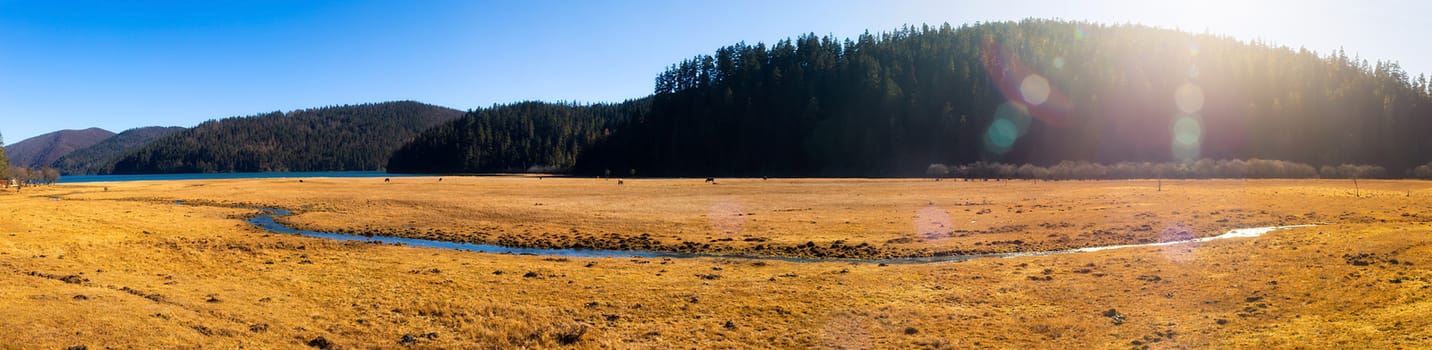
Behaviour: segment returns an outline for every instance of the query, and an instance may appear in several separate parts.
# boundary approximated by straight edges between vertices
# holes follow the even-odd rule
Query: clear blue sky
[[[204,120],[320,106],[409,99],[461,109],[522,100],[617,101],[649,94],[654,76],[669,64],[740,41],[773,41],[810,32],[845,37],[893,29],[905,24],[974,23],[1035,17],[1140,24],[1228,35],[1245,40],[1257,38],[1291,47],[1305,47],[1324,53],[1341,47],[1368,60],[1398,60],[1410,74],[1432,73],[1432,46],[1424,37],[1432,31],[1432,5],[1417,1],[1024,1],[745,1],[428,1],[422,0],[356,1],[88,1],[0,1],[0,132],[9,143],[51,131],[96,126],[115,131],[150,125],[192,126]]]

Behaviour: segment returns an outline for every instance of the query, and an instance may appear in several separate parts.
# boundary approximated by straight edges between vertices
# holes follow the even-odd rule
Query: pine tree
[[[8,185],[11,178],[10,168],[10,164],[4,148],[4,142],[3,135],[0,135],[0,180],[4,185]]]

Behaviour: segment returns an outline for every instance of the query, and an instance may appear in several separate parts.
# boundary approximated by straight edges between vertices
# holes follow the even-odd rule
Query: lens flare
[[[995,83],[1001,95],[1009,102],[1022,106],[1024,113],[1039,120],[1042,124],[1058,127],[1068,126],[1067,116],[1074,108],[1072,99],[1061,92],[1058,81],[1050,80],[1050,76],[1042,74],[1026,64],[1015,52],[1007,49],[992,36],[986,36],[986,41],[981,53],[981,62],[991,81]],[[1055,58],[1039,57],[1040,61],[1054,59],[1056,65],[1062,65],[1063,59],[1057,56]]]
[[[734,235],[740,233],[743,229],[745,221],[744,209],[739,203],[728,201],[714,203],[709,207],[708,218],[712,229],[716,234]]]
[[[1175,158],[1184,161],[1191,161],[1199,158],[1201,151],[1201,142],[1203,134],[1201,123],[1195,117],[1186,115],[1178,117],[1173,126],[1173,133],[1172,152]]]
[[[1065,66],[1065,61],[1063,57],[1055,57],[1052,62],[1054,67],[1057,69],[1061,69]]]
[[[991,123],[985,134],[985,139],[986,149],[991,152],[998,154],[1002,154],[1008,151],[1018,137],[1019,130],[1014,123],[1008,119],[1000,118]]]
[[[1024,136],[1030,128],[1033,119],[1030,114],[1028,107],[1017,102],[1005,102],[996,108],[994,120],[987,129],[984,138],[985,150],[995,155],[1000,155],[1006,153],[1020,137]]]
[[[870,336],[870,331],[865,320],[852,315],[848,312],[842,311],[830,317],[824,324],[820,334],[822,343],[826,348],[857,349],[871,349],[876,347]]]
[[[1199,246],[1199,242],[1187,242],[1189,243],[1167,245],[1159,247],[1160,251],[1165,258],[1172,262],[1181,263],[1194,262],[1197,258],[1197,253]],[[1196,239],[1195,232],[1192,226],[1181,223],[1176,223],[1160,231],[1159,238],[1160,242],[1178,241]]]
[[[1184,113],[1191,114],[1196,114],[1201,110],[1205,101],[1203,91],[1197,86],[1189,83],[1185,83],[1179,87],[1175,93],[1175,101],[1178,109]]]
[[[1179,263],[1189,263],[1197,260],[1198,254],[1199,243],[1187,243],[1183,244],[1180,244],[1164,246],[1160,247],[1161,252],[1165,258],[1172,262]]]
[[[1037,74],[1032,74],[1023,79],[1019,89],[1023,100],[1030,105],[1037,106],[1042,104],[1047,101],[1050,93],[1050,88],[1049,81],[1045,78]]]
[[[1002,119],[1010,121],[1017,131],[1017,137],[1023,137],[1028,131],[1032,122],[1032,118],[1030,115],[1029,108],[1022,104],[1015,102],[1005,102],[997,107],[994,117],[997,120]]]
[[[916,234],[927,241],[949,237],[953,232],[953,222],[949,214],[945,209],[933,205],[929,205],[917,211],[913,222]]]
[[[1187,145],[1195,145],[1200,142],[1202,134],[1202,128],[1200,123],[1194,118],[1187,116],[1182,116],[1174,123],[1174,129],[1175,141],[1180,144]]]

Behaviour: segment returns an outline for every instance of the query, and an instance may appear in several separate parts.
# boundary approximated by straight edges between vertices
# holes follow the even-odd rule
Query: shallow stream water
[[[582,249],[519,248],[495,245],[380,236],[368,236],[295,229],[274,220],[279,216],[292,215],[289,210],[270,208],[254,208],[264,212],[247,220],[255,226],[272,232],[348,241],[372,242],[420,247],[451,249],[490,253],[583,258],[699,258],[703,257],[763,260],[776,260],[794,262],[843,262],[900,264],[963,261],[980,258],[1035,256],[1092,252],[1115,249],[1177,245],[1223,239],[1256,237],[1275,230],[1315,226],[1311,225],[1292,225],[1234,229],[1220,235],[1184,240],[1137,244],[1101,246],[1052,251],[957,255],[872,259],[840,259],[802,258],[769,256],[702,254],[650,251]]]

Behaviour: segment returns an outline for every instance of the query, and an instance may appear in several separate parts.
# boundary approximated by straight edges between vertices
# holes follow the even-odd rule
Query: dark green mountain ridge
[[[410,101],[335,106],[212,120],[156,140],[116,161],[113,170],[115,174],[160,173],[382,170],[393,151],[423,130],[462,115],[461,111]]]

